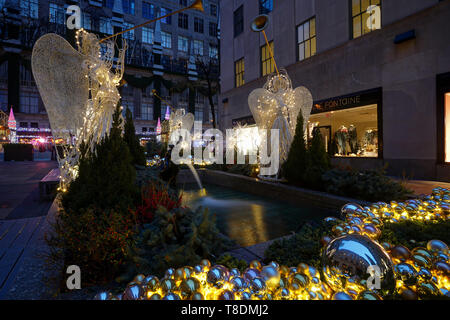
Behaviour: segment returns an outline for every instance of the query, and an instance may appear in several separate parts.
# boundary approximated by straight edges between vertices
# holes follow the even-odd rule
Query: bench
[[[57,169],[52,169],[45,177],[40,180],[39,185],[39,189],[40,199],[43,200],[52,200],[56,194],[57,188],[59,184],[59,180],[60,173],[59,168],[55,168]]]

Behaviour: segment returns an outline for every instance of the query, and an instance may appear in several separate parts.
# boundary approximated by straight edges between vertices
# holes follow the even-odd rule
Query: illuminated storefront
[[[383,137],[382,132],[382,88],[376,89],[333,98],[315,102],[308,125],[308,138],[311,139],[314,130],[320,130],[326,149],[332,157],[375,158],[383,158],[382,145],[382,141]]]

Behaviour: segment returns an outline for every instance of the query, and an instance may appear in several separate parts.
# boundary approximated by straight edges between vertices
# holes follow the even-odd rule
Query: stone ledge
[[[369,205],[370,203],[365,201],[333,195],[328,193],[310,190],[296,187],[279,183],[270,182],[235,174],[225,172],[206,169],[201,169],[197,171],[203,183],[218,185],[234,189],[240,191],[280,201],[285,201],[294,205],[304,205],[305,203],[316,206],[320,208],[338,210],[344,205],[348,203],[357,203],[361,205]],[[187,184],[188,174],[183,172],[185,182]],[[192,183],[194,181],[192,176]]]

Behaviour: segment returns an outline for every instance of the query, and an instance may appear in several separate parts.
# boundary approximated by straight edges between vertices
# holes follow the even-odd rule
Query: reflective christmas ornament
[[[236,268],[232,268],[230,271],[230,276],[236,277],[240,276],[240,271]]]
[[[111,300],[109,299],[113,296],[108,292],[101,292],[97,294],[94,298],[94,300]]]
[[[200,281],[196,279],[191,277],[182,281],[179,287],[180,294],[181,296],[184,300],[190,298],[194,292],[195,293],[201,286]]]
[[[176,268],[174,275],[174,279],[175,281],[179,281],[185,279],[186,277],[186,276],[185,272],[183,268],[178,268],[177,270]]]
[[[411,254],[419,254],[426,257],[427,258],[431,261],[433,258],[433,256],[426,248],[418,247],[411,251]]]
[[[258,292],[264,290],[266,286],[264,280],[258,277],[252,280],[250,284],[251,289],[255,292]]]
[[[290,279],[290,288],[295,291],[305,289],[309,284],[309,278],[305,274],[299,273],[295,273]]]
[[[128,285],[123,294],[122,300],[139,300],[143,298],[144,292],[143,288],[139,285],[138,284]]]
[[[199,263],[202,265],[208,268],[212,267],[211,266],[211,262],[209,260],[205,259],[204,259]]]
[[[362,232],[371,238],[374,239],[378,238],[381,234],[381,232],[375,225],[371,224],[365,224],[363,227]]]
[[[271,266],[276,269],[278,270],[279,268],[279,264],[277,262],[273,261],[272,260],[269,264],[269,266]]]
[[[397,265],[396,264],[395,269],[397,277],[401,279],[407,286],[411,286],[416,284],[418,275],[415,269],[409,264],[405,263],[401,263]]]
[[[353,300],[351,296],[348,294],[344,292],[338,292],[333,295],[332,300]]]
[[[159,280],[157,277],[153,276],[146,276],[142,282],[143,287],[148,290],[152,291],[156,291],[156,290],[159,285]]]
[[[372,291],[363,291],[357,296],[357,300],[369,300],[374,301],[379,300],[383,300],[378,294]]]
[[[166,271],[165,276],[165,278],[172,279],[173,279],[175,273],[175,269],[174,268],[170,268]]]
[[[163,293],[166,294],[176,289],[176,284],[174,280],[170,279],[163,279],[160,284],[160,287]]]
[[[243,278],[239,277],[234,277],[231,281],[232,286],[234,291],[239,291],[246,288],[246,283]]]
[[[450,264],[449,264],[445,262],[437,262],[435,265],[436,270],[444,276],[448,277],[449,275],[450,277]]]
[[[351,203],[344,205],[341,209],[341,218],[345,219],[348,214],[354,214],[359,210],[363,211],[364,210],[363,207],[358,204],[352,203]]]
[[[140,274],[136,276],[133,281],[134,282],[138,284],[142,284],[143,280],[144,282],[145,276],[142,274]]]
[[[200,274],[198,273],[202,273],[204,269],[204,266],[200,265],[196,265],[194,268],[195,273]]]
[[[283,288],[282,287],[281,292],[280,294],[282,298],[288,298],[290,294],[289,290],[287,288]]]
[[[244,291],[245,292],[242,292],[241,296],[241,300],[252,300],[252,294],[248,292]]]
[[[278,286],[280,279],[280,274],[278,270],[272,265],[268,265],[263,267],[260,274],[262,278],[266,283],[269,287],[273,287]]]
[[[427,281],[431,280],[433,276],[429,270],[425,268],[421,268],[418,273],[418,275],[422,280]]]
[[[440,291],[438,287],[433,283],[429,282],[424,282],[417,285],[417,292],[419,295],[420,296],[438,296],[440,295]]]
[[[417,254],[412,254],[411,258],[414,263],[415,266],[418,267],[429,267],[432,265],[432,261],[426,257],[420,254],[419,254],[415,253]]]
[[[204,296],[199,292],[195,292],[192,296],[192,300],[204,300]]]
[[[230,271],[225,266],[221,265],[216,265],[212,267],[215,268],[220,269],[222,273],[222,277],[224,281],[228,281],[230,277]]]
[[[149,299],[150,300],[161,300],[161,297],[158,293],[154,293],[156,294],[151,295]]]
[[[323,274],[326,281],[334,291],[345,291],[349,281],[353,281],[357,283],[370,277],[369,271],[369,267],[377,266],[380,273],[381,287],[383,290],[392,291],[395,287],[393,264],[387,252],[377,243],[365,236],[357,235],[348,235],[333,240],[324,250],[322,258]]]
[[[418,298],[418,297],[415,291],[410,288],[406,287],[402,287],[401,289],[400,287],[399,293],[402,298],[406,300],[417,300]]]
[[[262,267],[261,263],[259,261],[255,260],[253,260],[249,265],[250,268],[256,269],[260,271],[261,271]]]
[[[193,270],[195,269],[189,266],[185,266],[183,269],[185,277],[186,278],[192,277],[191,276],[195,271]]]
[[[214,285],[223,282],[223,272],[221,268],[214,267],[210,269],[207,274],[207,281]]]
[[[250,282],[255,278],[260,276],[260,272],[256,269],[252,268],[247,268],[244,273],[243,276],[244,280],[247,280],[245,281]]]
[[[180,297],[177,295],[173,293],[168,293],[168,294],[164,296],[163,300],[180,300]]]
[[[400,245],[393,247],[391,250],[391,256],[403,262],[409,259],[411,255],[409,249],[401,245]]]
[[[448,254],[448,246],[443,241],[437,240],[430,240],[427,244],[427,249],[432,252],[437,254],[437,253],[441,252],[445,254]]]
[[[234,300],[235,297],[233,292],[229,290],[225,290],[221,292],[218,298],[220,300]]]

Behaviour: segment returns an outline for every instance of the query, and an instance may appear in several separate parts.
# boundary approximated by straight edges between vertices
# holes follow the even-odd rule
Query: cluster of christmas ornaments
[[[363,207],[357,204],[346,204],[341,211],[341,219],[330,217],[324,220],[331,224],[334,237],[323,237],[322,271],[302,263],[295,267],[279,266],[275,261],[263,266],[259,261],[253,261],[243,273],[236,269],[229,269],[221,265],[213,265],[207,260],[203,260],[200,265],[168,270],[162,279],[152,276],[138,275],[126,288],[122,294],[115,296],[107,292],[102,292],[96,295],[95,299],[104,300],[358,300],[380,300],[385,296],[398,297],[415,300],[424,295],[428,297],[450,296],[450,270],[449,247],[441,240],[430,240],[426,247],[420,247],[410,250],[403,246],[393,246],[388,243],[377,243],[384,222],[394,223],[404,220],[429,221],[441,221],[450,218],[450,190],[436,187],[431,195],[419,200],[409,200],[404,202],[376,203],[369,207]]]

